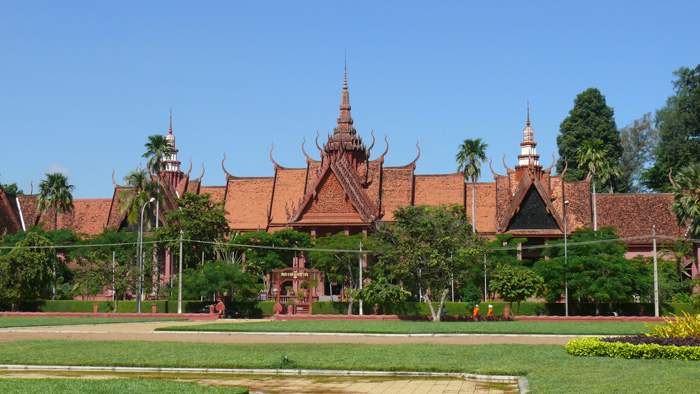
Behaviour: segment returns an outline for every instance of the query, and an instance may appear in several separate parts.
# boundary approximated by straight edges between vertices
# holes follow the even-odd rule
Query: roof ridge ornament
[[[508,167],[505,160],[506,155],[504,152],[502,160],[503,164],[507,171],[507,173],[510,173],[514,171]]]
[[[275,171],[282,167],[275,161],[272,155],[272,153],[274,149],[274,143],[272,143],[271,149],[269,153],[269,155],[270,159],[274,165],[274,167]]]
[[[418,150],[418,153],[415,159],[410,163],[414,168],[415,170],[417,160],[419,159],[421,154],[421,150],[419,146],[419,142],[417,139],[416,146]]]
[[[225,159],[226,161],[226,155],[224,151],[222,162],[222,168],[225,173],[227,176],[227,178],[232,177],[232,176],[226,169],[224,165]]]

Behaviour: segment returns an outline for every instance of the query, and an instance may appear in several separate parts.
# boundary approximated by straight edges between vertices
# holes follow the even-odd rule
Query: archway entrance
[[[275,310],[281,310],[281,313],[294,314],[312,314],[312,302],[318,300],[318,295],[316,291],[316,287],[319,281],[320,275],[318,269],[311,269],[294,267],[272,270],[272,288],[273,296],[276,301]]]

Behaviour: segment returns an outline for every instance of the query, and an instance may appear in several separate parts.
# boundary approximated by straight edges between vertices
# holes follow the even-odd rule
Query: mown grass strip
[[[81,379],[49,378],[35,379],[13,378],[0,378],[0,392],[21,394],[27,393],[139,393],[160,394],[183,393],[208,394],[245,394],[249,392],[247,388],[231,386],[205,386],[192,382],[177,382],[165,380],[141,379]]]
[[[73,317],[0,317],[0,328],[21,327],[44,326],[57,326],[74,325],[97,324],[131,323],[140,322],[169,321],[180,320],[184,321],[188,319],[166,318],[95,318]]]
[[[467,373],[528,376],[532,391],[538,393],[607,393],[614,392],[637,393],[688,393],[697,390],[698,362],[671,360],[627,360],[597,357],[572,357],[560,345],[449,345],[427,344],[378,345],[344,344],[237,344],[106,341],[36,340],[0,343],[0,364],[79,365],[169,367],[228,368],[373,370],[459,372]]]
[[[650,331],[643,323],[627,322],[523,322],[516,321],[504,322],[442,322],[438,323],[418,321],[352,321],[310,320],[308,321],[295,321],[204,324],[200,325],[167,327],[156,329],[160,331],[199,331],[232,332],[279,332],[354,333],[409,334],[434,333],[494,334],[545,334],[568,335],[632,335]]]

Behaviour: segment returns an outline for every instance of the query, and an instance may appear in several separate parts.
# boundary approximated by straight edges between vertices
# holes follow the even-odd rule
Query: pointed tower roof
[[[344,141],[352,139],[356,134],[356,130],[353,126],[353,120],[350,113],[351,107],[349,100],[349,94],[347,82],[347,67],[345,64],[344,76],[344,80],[340,107],[340,114],[337,120],[337,125],[334,129],[334,139]]]

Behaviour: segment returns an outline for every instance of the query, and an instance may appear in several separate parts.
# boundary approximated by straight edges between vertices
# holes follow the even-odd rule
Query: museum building
[[[317,159],[306,153],[305,138],[300,150],[307,160],[304,168],[288,168],[277,163],[273,157],[274,146],[269,153],[274,175],[267,177],[248,177],[233,175],[225,169],[225,156],[222,165],[225,175],[223,187],[203,185],[204,167],[199,177],[193,179],[191,161],[187,172],[182,172],[177,150],[167,158],[163,190],[166,198],[161,210],[175,209],[177,199],[185,193],[209,194],[214,202],[223,202],[231,229],[240,232],[292,229],[320,236],[331,233],[368,234],[381,222],[392,222],[392,213],[401,206],[455,204],[464,205],[469,216],[475,216],[476,230],[482,235],[508,234],[529,239],[526,245],[540,245],[549,240],[563,238],[565,226],[569,235],[579,227],[593,227],[593,201],[590,180],[564,182],[564,174],[551,174],[555,158],[552,153],[552,164],[545,168],[541,163],[528,113],[516,165],[511,170],[503,155],[501,168],[498,173],[488,161],[493,181],[476,183],[474,190],[476,206],[472,213],[472,185],[466,182],[462,173],[422,175],[415,173],[421,153],[417,143],[417,157],[405,166],[392,167],[383,165],[389,150],[388,138],[384,138],[384,149],[377,157],[374,134],[368,148],[353,125],[347,80],[345,76],[337,121],[332,133],[320,146],[318,134],[315,143]],[[652,227],[660,237],[683,237],[686,229],[680,226],[671,210],[673,194],[650,193],[646,194],[596,194],[598,228],[613,225],[628,244],[628,257],[652,254]],[[127,226],[125,213],[120,212],[119,193],[129,187],[117,184],[112,173],[114,192],[110,199],[75,199],[73,212],[58,214],[58,228],[72,228],[76,233],[98,234],[108,227],[122,228]],[[47,228],[53,228],[53,214],[39,212],[36,207],[37,194],[13,195],[0,190],[0,234],[12,233],[43,221]],[[162,271],[167,279],[173,274],[170,256],[164,256]],[[693,277],[698,276],[698,255],[686,268]],[[167,140],[175,147],[171,116]],[[302,256],[291,263],[292,267],[305,268]],[[531,257],[537,253],[524,248],[523,257]],[[320,283],[316,293],[324,296],[324,287]]]

